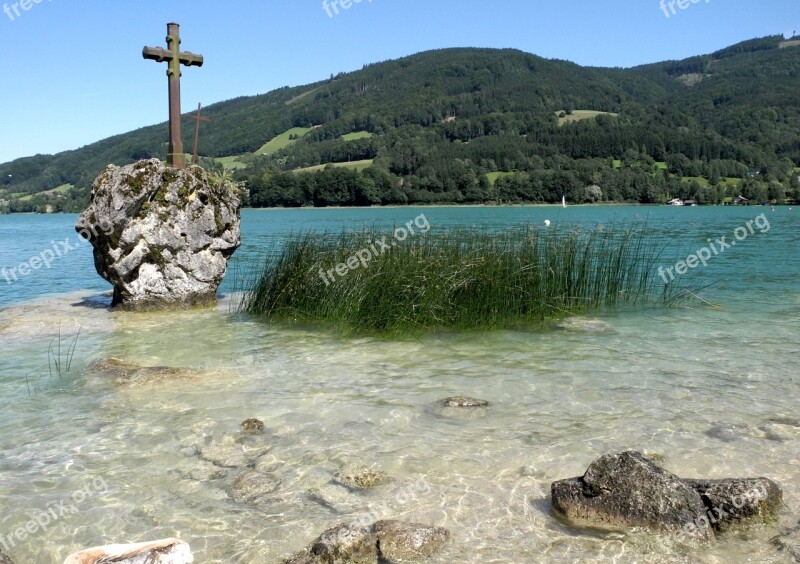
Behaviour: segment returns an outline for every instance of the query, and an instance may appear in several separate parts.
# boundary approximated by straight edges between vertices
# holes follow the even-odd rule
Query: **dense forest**
[[[226,173],[245,184],[250,206],[352,206],[448,203],[553,203],[564,197],[574,203],[610,201],[664,203],[673,198],[691,199],[700,204],[724,204],[741,194],[752,203],[800,201],[800,47],[787,47],[780,35],[744,42],[708,55],[626,69],[590,68],[559,60],[548,60],[515,50],[445,49],[375,64],[307,86],[280,89],[265,95],[239,98],[210,106],[204,111],[213,121],[204,127],[201,141],[202,165]],[[109,163],[124,165],[140,159],[166,156],[167,126],[161,123],[57,155],[39,155],[0,165],[0,211],[78,211],[86,205],[92,180]],[[286,141],[265,150],[265,143],[283,136]],[[187,120],[184,131],[188,148],[193,131]]]

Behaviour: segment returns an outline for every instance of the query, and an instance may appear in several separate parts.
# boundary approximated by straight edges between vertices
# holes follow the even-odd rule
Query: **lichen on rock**
[[[390,476],[385,472],[375,468],[363,466],[356,467],[345,469],[335,474],[334,479],[335,482],[351,489],[371,489],[389,483],[391,480]]]
[[[134,310],[185,307],[215,303],[217,289],[227,271],[227,261],[240,244],[240,198],[237,187],[231,181],[215,179],[197,165],[184,170],[168,168],[156,158],[122,167],[111,165],[96,179],[92,189],[91,204],[80,216],[75,229],[93,245],[96,271],[114,286],[114,296],[112,305]]]

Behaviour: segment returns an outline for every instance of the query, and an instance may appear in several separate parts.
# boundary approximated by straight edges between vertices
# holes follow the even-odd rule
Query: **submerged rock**
[[[328,564],[375,564],[378,558],[377,545],[377,537],[372,531],[366,528],[357,528],[343,523],[324,532],[312,545],[308,552],[320,562]]]
[[[185,381],[193,380],[201,377],[205,374],[200,371],[184,368],[164,367],[166,366],[146,367],[118,358],[106,358],[93,362],[89,367],[90,372],[112,379],[115,384],[131,387],[137,387],[166,382]]]
[[[679,478],[657,466],[638,452],[625,452],[621,454],[603,456],[591,464],[583,476],[555,482],[551,486],[553,507],[554,511],[575,525],[615,530],[622,530],[638,527],[669,531],[681,531],[688,525],[695,525],[691,534],[704,538],[713,538],[708,522],[702,520],[706,510],[699,494]]]
[[[232,436],[226,436],[219,440],[214,442],[200,449],[199,454],[200,458],[217,466],[225,468],[241,468],[252,465],[259,457],[265,454],[271,449],[270,445],[259,443],[251,444],[247,442],[236,438]]]
[[[363,505],[363,499],[354,493],[353,489],[341,485],[335,482],[332,482],[315,487],[312,487],[304,493],[304,499],[322,507],[336,515],[353,513]]]
[[[778,484],[765,478],[710,480],[696,480],[682,479],[661,468],[639,452],[627,452],[604,456],[593,462],[582,477],[553,482],[551,489],[554,511],[571,523],[581,526],[618,530],[639,527],[663,531],[677,532],[704,539],[714,538],[714,531],[721,532],[754,524],[768,524],[775,521],[782,502],[782,492]]]
[[[462,395],[442,399],[440,403],[443,408],[484,408],[489,406],[490,402],[480,399],[478,399]]]
[[[361,466],[341,471],[334,475],[334,481],[339,484],[352,489],[369,489],[392,482],[390,477],[386,472],[369,467]]]
[[[599,319],[582,317],[569,317],[556,323],[557,328],[567,331],[593,333],[609,333],[614,331],[607,322]]]
[[[156,158],[122,167],[110,165],[93,183],[90,206],[81,214],[75,229],[93,245],[96,271],[114,286],[113,305],[135,310],[193,306],[216,303],[216,291],[227,270],[227,260],[240,245],[240,199],[237,188],[230,183],[213,181],[201,167],[195,166],[182,170],[168,168]]]
[[[253,470],[246,470],[235,478],[231,491],[231,497],[236,501],[244,503],[258,503],[266,495],[275,491],[280,485],[280,480],[273,475]]]
[[[443,547],[450,537],[448,529],[417,524],[407,524],[397,521],[385,520],[375,523],[373,529],[378,539],[378,549],[381,557],[392,562],[403,562],[416,561],[429,558]]]
[[[686,484],[693,488],[700,496],[707,509],[707,514],[713,528],[723,533],[733,527],[742,527],[754,524],[763,524],[777,521],[782,502],[782,490],[774,481],[763,478],[710,480],[683,480]]]
[[[84,550],[68,556],[63,564],[99,564],[113,562],[117,564],[191,564],[194,560],[189,545],[177,539],[165,539],[159,541],[121,545],[112,545]]]
[[[462,395],[458,395],[439,400],[433,404],[433,413],[440,417],[466,420],[486,417],[487,409],[490,405],[488,401],[467,396]]]
[[[246,433],[257,434],[263,432],[265,426],[263,422],[255,418],[245,420],[241,424],[242,431]]]
[[[771,539],[772,544],[777,547],[780,552],[791,558],[795,562],[800,562],[800,522],[798,522],[797,526],[790,529],[786,529],[779,535]]]

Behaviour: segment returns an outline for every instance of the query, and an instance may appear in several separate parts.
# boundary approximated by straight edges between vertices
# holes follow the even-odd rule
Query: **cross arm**
[[[195,66],[200,67],[204,64],[204,59],[202,55],[194,54],[190,52],[180,52],[179,57],[180,63],[186,66]]]
[[[163,62],[172,60],[172,54],[170,51],[160,48],[144,47],[143,52],[143,58],[149,60],[153,60],[159,62]]]

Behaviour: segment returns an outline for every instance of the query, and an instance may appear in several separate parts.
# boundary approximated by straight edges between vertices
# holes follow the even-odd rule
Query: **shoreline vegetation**
[[[242,278],[243,292],[236,311],[280,323],[326,323],[345,333],[375,333],[387,336],[400,336],[447,330],[494,330],[535,328],[553,320],[623,306],[672,305],[692,295],[679,285],[664,286],[655,274],[664,245],[649,234],[644,224],[637,223],[625,226],[608,225],[591,228],[544,229],[529,227],[498,231],[458,229],[420,234],[413,238],[386,241],[385,233],[373,229],[335,233],[298,233],[268,250],[263,267]],[[376,243],[383,240],[382,250],[377,252]]]
[[[254,211],[309,210],[375,209],[420,209],[453,208],[556,208],[563,209],[562,204],[558,203],[472,203],[468,204],[443,203],[439,204],[403,204],[352,206],[332,206],[318,207],[314,206],[292,207],[242,207],[241,210]],[[568,207],[590,208],[607,207],[717,207],[721,208],[738,207],[786,207],[791,208],[798,204],[789,203],[736,205],[732,204],[706,204],[695,206],[671,206],[667,204],[631,202],[598,202],[596,203],[568,203]],[[56,212],[19,212],[5,213],[0,210],[0,215],[76,215],[81,212],[60,211]]]

